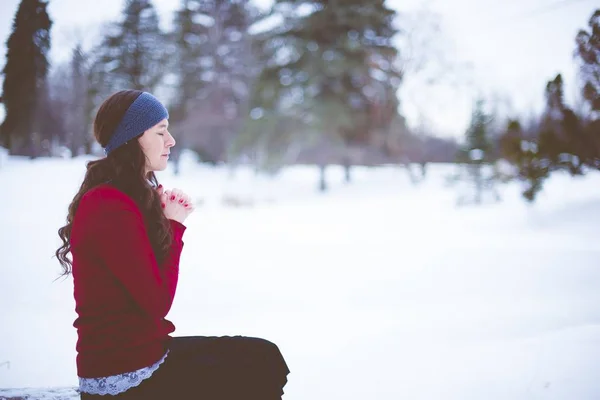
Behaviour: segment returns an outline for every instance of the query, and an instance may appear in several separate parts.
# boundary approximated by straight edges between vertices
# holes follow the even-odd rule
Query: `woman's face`
[[[165,170],[167,166],[167,162],[169,158],[170,148],[174,146],[176,142],[169,132],[168,129],[168,120],[164,119],[150,129],[146,130],[142,136],[138,139],[147,159],[146,172],[159,171]]]

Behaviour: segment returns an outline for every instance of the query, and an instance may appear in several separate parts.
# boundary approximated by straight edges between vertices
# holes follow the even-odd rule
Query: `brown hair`
[[[55,255],[58,259],[63,269],[63,276],[70,274],[72,269],[72,262],[67,256],[71,249],[70,240],[73,220],[79,204],[84,194],[95,186],[109,182],[132,198],[136,203],[144,216],[148,234],[154,253],[159,264],[164,260],[171,244],[171,233],[169,221],[164,215],[156,189],[158,182],[154,172],[145,173],[146,157],[136,138],[113,150],[107,157],[88,162],[86,166],[87,171],[79,190],[68,207],[67,224],[57,231],[64,244],[56,250]],[[97,112],[93,127],[95,138],[102,147],[106,146],[119,123],[129,107],[142,92],[137,90],[124,90],[113,94],[102,103]]]

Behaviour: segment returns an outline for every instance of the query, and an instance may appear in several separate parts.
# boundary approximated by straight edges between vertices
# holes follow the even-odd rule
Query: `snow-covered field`
[[[353,184],[344,185],[340,168],[329,169],[330,193],[316,193],[317,170],[306,166],[289,169],[275,178],[261,177],[243,169],[232,175],[224,168],[210,168],[185,160],[179,177],[170,169],[158,175],[166,187],[178,187],[193,195],[199,204],[196,213],[188,219],[178,293],[169,317],[177,327],[176,335],[246,335],[266,338],[278,344],[291,370],[284,400],[364,399],[459,400],[600,399],[600,177],[598,173],[575,179],[560,175],[552,177],[534,207],[523,203],[516,183],[501,188],[503,202],[475,207],[455,207],[456,190],[443,186],[445,175],[454,171],[452,166],[433,166],[426,181],[412,187],[405,172],[399,168],[355,169]],[[83,178],[85,159],[29,161],[12,157],[0,166],[0,353],[0,398],[24,392],[5,388],[72,387],[76,385],[74,311],[71,279],[56,281],[59,265],[52,255],[60,243],[56,231],[64,222],[68,204]]]

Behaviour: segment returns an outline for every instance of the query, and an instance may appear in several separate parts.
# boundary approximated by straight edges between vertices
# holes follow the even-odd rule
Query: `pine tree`
[[[96,108],[101,100],[93,97],[94,85],[98,85],[98,82],[93,82],[92,65],[92,56],[91,52],[83,50],[81,44],[77,44],[73,51],[71,63],[71,68],[73,72],[73,96],[80,105],[79,112],[81,125],[80,129],[84,154],[92,154],[92,148],[95,142],[93,131],[93,121],[95,116]]]
[[[48,80],[51,116],[59,121],[61,129],[53,129],[60,134],[53,135],[52,146],[63,145],[69,149],[72,157],[76,156],[82,153],[91,154],[91,146],[93,141],[92,128],[93,114],[88,93],[90,84],[88,54],[83,51],[81,43],[77,42],[72,51],[70,61],[55,65]]]
[[[11,154],[27,155],[34,156],[39,150],[35,143],[40,136],[41,122],[40,109],[46,99],[45,82],[49,66],[48,55],[51,44],[50,33],[52,22],[47,12],[47,2],[40,0],[22,0],[15,16],[13,24],[13,30],[7,42],[6,64],[2,72],[4,76],[2,99],[6,110],[6,117],[0,129],[0,142],[9,149]]]
[[[470,125],[466,133],[466,150],[468,153],[469,162],[477,164],[491,161],[490,157],[491,149],[489,128],[491,121],[491,117],[484,111],[485,101],[482,99],[477,99],[472,113]]]
[[[590,112],[589,119],[584,122],[583,131],[587,143],[586,150],[586,156],[583,162],[591,168],[600,169],[600,56],[600,9],[596,9],[588,23],[590,31],[580,30],[576,37],[576,54],[580,62],[580,75],[582,86],[582,94],[587,103]]]
[[[70,148],[73,157],[78,155],[82,149],[89,147],[89,142],[92,136],[90,130],[92,122],[88,110],[89,108],[87,104],[88,99],[87,94],[88,87],[86,57],[82,49],[80,43],[73,48],[70,66],[70,70],[71,74],[70,78],[71,82],[69,94],[70,103],[70,116],[69,120],[70,124],[69,131],[71,138],[68,144]]]
[[[492,116],[487,114],[485,110],[485,101],[479,97],[475,102],[469,127],[465,134],[465,145],[458,157],[460,161],[466,164],[468,175],[468,180],[474,185],[474,202],[478,204],[481,203],[484,190],[490,189],[494,190],[494,186],[493,177],[484,177],[484,165],[488,164],[495,161],[492,152],[491,139],[490,141]]]
[[[546,84],[546,108],[541,122],[539,140],[540,151],[548,160],[552,169],[565,169],[573,175],[579,175],[583,173],[582,169],[584,160],[588,160],[594,156],[591,152],[593,148],[590,138],[586,136],[580,118],[564,103],[564,92],[562,76],[559,74]]]
[[[257,51],[264,66],[253,93],[249,131],[256,135],[246,140],[259,146],[266,146],[269,158],[282,163],[282,155],[298,153],[290,150],[298,146],[315,147],[331,146],[345,148],[368,145],[377,130],[382,129],[395,118],[397,107],[396,91],[400,83],[401,74],[395,67],[396,49],[392,44],[392,39],[397,32],[391,23],[396,13],[386,7],[383,0],[363,1],[356,0],[338,1],[331,0],[287,1],[277,0],[273,12],[282,16],[285,23],[257,36]]]
[[[525,188],[522,193],[523,197],[529,202],[534,202],[537,195],[542,189],[544,181],[548,178],[550,172],[548,160],[540,153],[539,149],[538,140],[534,137],[528,137],[519,120],[510,120],[506,130],[500,139],[500,145],[501,149],[500,153],[503,158],[516,167],[517,173],[517,179],[525,183]]]
[[[154,92],[162,80],[168,68],[167,63],[171,49],[165,35],[160,28],[157,13],[152,3],[148,0],[126,0],[122,20],[110,27],[100,46],[96,50],[98,72],[105,74],[104,91],[110,92],[126,88]]]
[[[586,122],[583,128],[586,139],[590,142],[589,151],[589,158],[585,160],[586,165],[593,169],[600,170],[600,117],[592,120],[586,121]]]
[[[546,106],[542,116],[537,122],[536,126],[527,134],[523,133],[517,121],[512,121],[501,140],[502,156],[517,167],[519,179],[526,182],[527,186],[522,195],[532,203],[542,189],[543,183],[553,171],[566,170],[572,175],[579,175],[584,173],[583,164],[593,165],[596,149],[591,135],[586,131],[587,127],[579,116],[564,103],[564,90],[562,77],[559,73],[555,78],[547,82],[545,90]]]
[[[256,65],[251,54],[249,28],[258,16],[258,11],[248,1],[206,0],[183,0],[180,9],[176,12],[173,36],[177,45],[175,70],[178,78],[176,94],[173,104],[173,123],[183,122],[183,133],[193,127],[194,137],[183,137],[205,160],[215,162],[224,160],[229,142],[232,136],[239,128],[240,116],[246,112],[250,81],[256,76]]]
[[[208,27],[203,24],[197,22],[196,14],[198,7],[196,0],[182,0],[180,9],[176,11],[174,21],[174,31],[172,35],[177,47],[175,54],[176,59],[175,68],[177,72],[178,81],[176,87],[177,94],[172,103],[171,118],[172,122],[175,123],[182,121],[186,118],[189,105],[191,100],[195,98],[201,86],[202,81],[201,75],[204,71],[203,64],[199,62],[204,49],[203,46],[207,40],[207,33]]]
[[[576,37],[576,53],[581,63],[581,77],[583,85],[583,93],[584,97],[589,103],[590,109],[596,113],[596,118],[600,118],[600,9],[596,9],[588,23],[591,31],[580,30]]]

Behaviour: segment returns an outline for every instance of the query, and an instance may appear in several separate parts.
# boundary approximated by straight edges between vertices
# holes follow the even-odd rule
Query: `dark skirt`
[[[169,346],[169,353],[165,361],[152,375],[138,386],[116,396],[106,395],[93,395],[81,393],[81,400],[104,399],[182,399],[223,400],[280,400],[290,371],[277,346],[269,341],[258,338],[238,336],[211,337],[192,336],[188,337],[174,337]]]

